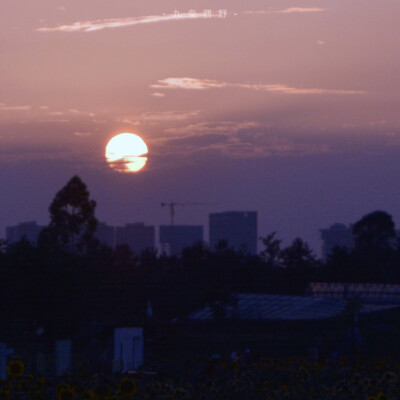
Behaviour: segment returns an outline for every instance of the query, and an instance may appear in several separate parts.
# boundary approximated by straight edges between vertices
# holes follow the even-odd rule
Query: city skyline
[[[302,237],[319,255],[321,244],[318,230],[335,222],[351,224],[372,210],[386,210],[400,223],[398,170],[400,166],[399,82],[394,78],[400,58],[400,28],[397,22],[400,6],[398,0],[356,0],[350,3],[324,0],[250,0],[245,3],[234,0],[184,2],[153,0],[139,4],[129,0],[64,2],[60,0],[38,0],[33,3],[5,0],[0,7],[1,62],[0,127],[0,184],[4,191],[0,199],[0,236],[4,236],[6,226],[33,219],[42,224],[48,221],[47,208],[56,192],[75,174],[81,176],[98,205],[97,218],[118,226],[127,221],[145,221],[153,226],[168,223],[168,214],[158,205],[163,201],[219,203],[207,209],[179,208],[176,223],[207,225],[207,213],[247,209],[258,210],[259,233],[265,235],[276,230],[287,245],[296,237]],[[111,170],[105,159],[105,146],[112,137],[121,132],[132,132],[143,138],[149,149],[146,166],[139,174],[124,174]]]

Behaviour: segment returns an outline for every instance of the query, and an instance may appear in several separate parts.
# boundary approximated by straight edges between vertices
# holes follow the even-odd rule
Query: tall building
[[[243,250],[247,251],[251,254],[257,254],[257,211],[244,211],[242,212],[236,211],[231,212],[213,213],[209,215],[209,237],[211,249],[214,249],[220,241],[227,241],[228,246],[232,247],[236,250]]]
[[[15,226],[6,227],[6,240],[10,245],[20,240],[24,237],[33,244],[36,244],[38,238],[41,231],[46,226],[41,226],[36,223],[36,221],[31,221],[25,222],[19,224]]]
[[[168,255],[177,255],[181,253],[182,249],[200,242],[203,242],[203,226],[187,225],[162,225],[159,232],[160,236],[161,251]]]
[[[95,235],[98,240],[103,244],[104,244],[113,248],[116,246],[116,227],[107,225],[105,222],[99,222],[96,229]]]
[[[326,229],[321,229],[320,232],[321,238],[323,242],[322,247],[322,256],[325,260],[332,251],[336,246],[346,247],[350,249],[354,246],[354,242],[351,229],[351,226],[347,226],[339,223],[335,223]]]
[[[124,226],[110,226],[101,221],[98,225],[95,235],[99,241],[111,247],[124,244],[128,245],[133,252],[137,254],[145,250],[155,248],[155,231],[154,226],[147,226],[143,223],[140,222],[136,223],[129,223]]]
[[[145,226],[144,223],[139,222],[137,223],[129,223],[122,227],[116,227],[116,245],[127,244],[135,254],[140,254],[142,251],[155,248],[155,231],[154,226]]]

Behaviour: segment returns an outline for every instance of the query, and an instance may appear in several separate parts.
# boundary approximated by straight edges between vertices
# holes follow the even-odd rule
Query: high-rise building
[[[236,250],[244,250],[252,254],[257,254],[257,211],[233,211],[229,212],[213,213],[209,215],[209,237],[211,250],[215,248],[220,241],[226,241],[228,245]]]
[[[187,225],[162,225],[159,232],[160,236],[161,251],[168,255],[179,255],[184,248],[193,245],[197,243],[203,242],[203,226]]]
[[[142,251],[156,248],[155,247],[155,231],[154,226],[147,226],[143,223],[139,222],[140,223],[129,223],[122,227],[116,227],[116,244],[127,244],[135,254],[140,254]]]
[[[129,223],[124,226],[110,226],[101,221],[98,225],[95,235],[99,241],[111,247],[124,244],[128,245],[133,252],[137,254],[145,250],[155,248],[155,231],[154,226],[147,226],[143,223],[140,222],[136,223]]]
[[[10,245],[20,240],[24,237],[33,244],[36,244],[40,233],[46,226],[41,226],[36,223],[36,221],[31,221],[27,222],[23,222],[15,226],[10,226],[6,227],[6,240]]]
[[[113,248],[116,246],[116,227],[108,225],[104,222],[99,222],[96,229],[95,234],[96,238],[103,244],[104,244]]]
[[[351,227],[339,223],[335,223],[326,229],[321,229],[320,232],[321,238],[323,242],[322,247],[322,256],[325,260],[328,256],[336,246],[346,247],[350,249],[354,246],[354,242],[352,234]]]

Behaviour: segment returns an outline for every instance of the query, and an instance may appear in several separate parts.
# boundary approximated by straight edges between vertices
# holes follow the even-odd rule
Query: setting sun
[[[119,172],[125,172],[129,173],[133,172],[137,172],[143,169],[147,161],[148,148],[145,142],[138,135],[131,133],[122,133],[113,137],[107,144],[105,154],[107,161],[113,169]]]

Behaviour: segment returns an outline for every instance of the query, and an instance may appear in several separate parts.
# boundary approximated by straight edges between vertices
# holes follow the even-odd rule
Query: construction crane
[[[167,206],[169,208],[171,221],[171,225],[174,225],[175,210],[175,206],[179,206],[196,205],[215,205],[218,203],[199,203],[195,202],[187,203],[177,203],[173,202],[169,203],[162,202],[161,205],[161,207],[165,207]]]

